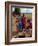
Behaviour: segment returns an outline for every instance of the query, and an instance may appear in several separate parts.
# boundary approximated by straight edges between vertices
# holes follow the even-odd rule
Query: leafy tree
[[[17,14],[21,13],[20,12],[20,8],[15,8],[15,11],[13,11]]]

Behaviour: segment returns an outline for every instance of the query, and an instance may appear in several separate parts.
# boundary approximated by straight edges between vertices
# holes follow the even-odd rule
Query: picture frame
[[[11,2],[11,1],[7,1],[7,2],[5,2],[5,44],[9,45],[9,44],[21,44],[21,43],[36,43],[37,42],[37,4],[36,3],[26,3],[26,2]],[[21,37],[23,37],[23,38],[20,38],[15,36],[13,37],[13,34],[14,32],[12,33],[12,31],[14,31],[15,27],[12,25],[13,23],[14,22],[14,26],[16,23],[14,21],[12,21],[14,19],[12,18],[13,16],[12,15],[14,15],[14,17],[15,17],[15,15],[17,16],[18,15],[23,13],[23,15],[25,15],[28,16],[30,18],[30,16],[31,16],[31,19],[32,19],[32,25],[31,24],[32,27],[31,30],[32,30],[32,32],[30,36],[28,33],[25,33],[25,38],[23,36],[24,36],[23,34]],[[20,10],[20,13],[18,12],[19,10],[16,10],[16,12],[11,12],[14,11],[15,8],[20,8],[21,10]],[[31,9],[31,10],[25,10],[25,9]],[[28,12],[29,16],[28,15],[26,15]],[[24,12],[24,11],[27,11],[27,12]],[[27,30],[27,28],[25,28]],[[21,34],[20,32],[19,34]],[[29,11],[31,11],[29,12]],[[22,21],[24,21],[22,20]],[[23,29],[22,30],[23,31]],[[19,35],[17,34],[19,36]],[[31,13],[32,13],[32,14]],[[31,15],[30,15],[31,14]],[[21,16],[21,15],[20,15]],[[18,17],[19,18],[19,17]],[[15,18],[14,18],[15,19]],[[18,20],[18,19],[17,19]],[[17,21],[16,21],[17,22]],[[24,23],[24,22],[23,22]],[[23,25],[24,26],[24,25]],[[25,26],[26,27],[26,26]],[[14,28],[13,27],[14,27]],[[12,28],[13,28],[13,29]],[[21,28],[20,28],[21,29]],[[16,30],[17,31],[17,30]],[[16,34],[15,34],[16,35]],[[29,35],[29,36],[28,35]],[[12,38],[13,37],[13,38]],[[16,37],[16,38],[15,38]]]

